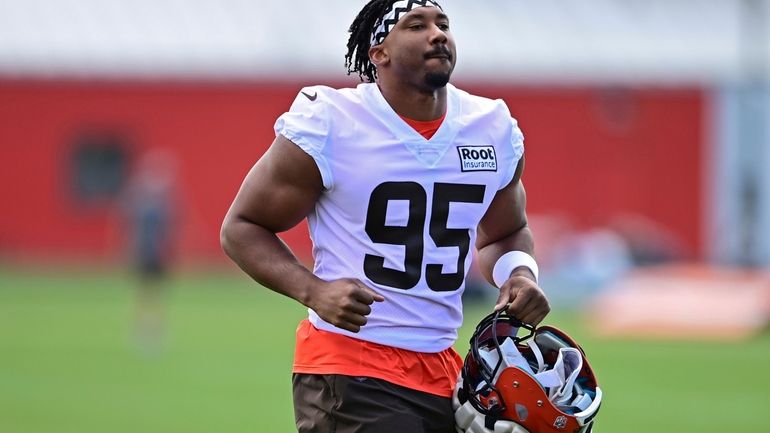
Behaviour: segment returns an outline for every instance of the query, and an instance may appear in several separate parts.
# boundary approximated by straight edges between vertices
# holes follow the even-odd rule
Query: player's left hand
[[[548,300],[540,287],[534,282],[534,277],[529,270],[525,269],[521,271],[515,271],[512,275],[500,288],[500,293],[494,308],[495,311],[502,309],[506,304],[510,304],[507,309],[507,313],[523,322],[534,326],[540,323],[550,311],[550,306]]]

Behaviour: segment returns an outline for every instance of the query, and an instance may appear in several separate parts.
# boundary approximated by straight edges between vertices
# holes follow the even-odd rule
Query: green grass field
[[[86,433],[251,432],[286,433],[294,431],[289,382],[294,328],[306,312],[297,303],[260,288],[238,273],[215,272],[186,273],[173,280],[167,298],[167,335],[165,348],[152,356],[137,350],[132,333],[133,299],[132,281],[119,272],[101,269],[62,272],[0,268],[0,433]],[[767,332],[747,342],[731,343],[602,340],[591,336],[574,313],[555,311],[547,322],[565,328],[583,344],[604,388],[605,401],[597,423],[597,433],[662,433],[671,432],[756,433],[770,431],[770,336]],[[470,330],[489,306],[468,306],[458,350],[464,355]]]

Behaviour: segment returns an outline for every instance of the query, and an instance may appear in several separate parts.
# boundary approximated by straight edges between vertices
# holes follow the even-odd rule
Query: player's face
[[[421,7],[413,10],[401,19],[385,40],[386,48],[389,52],[390,62],[394,72],[408,81],[433,89],[444,87],[448,83],[456,63],[456,48],[454,40],[449,28],[449,19],[440,9],[433,7]]]

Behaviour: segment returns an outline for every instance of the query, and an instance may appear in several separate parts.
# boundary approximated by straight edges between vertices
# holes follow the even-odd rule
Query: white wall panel
[[[339,0],[300,0],[276,2],[249,0],[0,0],[0,75],[74,75],[202,77],[322,76],[332,78],[345,76],[341,61],[345,50],[346,30],[363,1]],[[769,0],[491,0],[444,0],[460,50],[458,76],[509,81],[603,82],[612,81],[642,81],[671,83],[737,80],[741,78],[741,55],[750,45],[765,63],[770,59],[770,32],[746,37],[742,32],[747,17],[740,9],[754,5],[748,17],[770,26]]]

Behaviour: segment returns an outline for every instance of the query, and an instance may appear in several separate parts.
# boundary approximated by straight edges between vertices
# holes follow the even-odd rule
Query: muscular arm
[[[497,260],[504,254],[513,250],[522,251],[534,256],[534,243],[531,231],[528,226],[526,214],[526,195],[521,179],[524,166],[523,156],[518,165],[513,179],[508,186],[498,192],[479,225],[476,245],[478,249],[480,269],[487,280],[493,284],[492,271]],[[550,312],[550,307],[543,291],[539,288],[531,271],[525,267],[515,268],[508,280],[502,285],[495,309],[499,309],[510,302],[509,313],[526,323],[537,324]]]
[[[312,158],[293,143],[279,135],[264,156],[250,170],[225,217],[221,231],[221,244],[226,254],[245,272],[265,287],[292,298],[315,311],[326,321],[349,331],[356,332],[366,323],[366,316],[371,311],[370,304],[383,298],[357,280],[345,279],[328,282],[319,279],[303,266],[276,234],[294,227],[311,212],[322,191],[322,181],[319,171]]]

